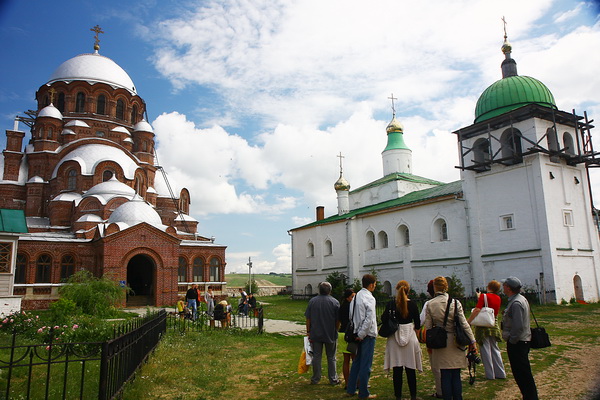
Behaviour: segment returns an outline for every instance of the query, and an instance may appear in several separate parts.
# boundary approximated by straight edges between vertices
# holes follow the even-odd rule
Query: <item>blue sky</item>
[[[228,246],[228,271],[245,272],[248,256],[253,258],[255,272],[290,271],[290,242],[287,230],[314,220],[315,206],[324,204],[327,216],[337,212],[333,184],[339,176],[338,152],[344,153],[344,175],[354,189],[382,176],[381,154],[386,142],[385,127],[391,118],[389,95],[395,93],[397,117],[405,126],[405,142],[413,150],[413,174],[447,182],[459,179],[456,138],[450,132],[472,123],[476,100],[485,88],[501,77],[502,16],[506,16],[509,37],[520,75],[536,76],[550,88],[561,110],[587,111],[590,118],[600,118],[600,27],[597,2],[533,0],[523,1],[400,1],[316,0],[144,1],[0,1],[0,119],[2,130],[11,129],[15,115],[35,107],[34,94],[62,62],[79,54],[93,51],[93,26],[100,25],[105,33],[100,36],[101,54],[114,60],[127,71],[147,105],[149,121],[155,129],[159,162],[167,170],[172,185],[189,188],[192,197],[191,214],[200,221],[198,232]],[[596,198],[600,199],[600,176],[592,170],[592,182]]]

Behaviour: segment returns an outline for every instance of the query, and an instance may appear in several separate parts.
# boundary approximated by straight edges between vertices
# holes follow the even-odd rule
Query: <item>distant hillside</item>
[[[291,286],[292,282],[292,278],[291,274],[279,274],[275,275],[267,274],[253,274],[252,276],[255,281],[260,284],[262,280],[271,282],[272,284],[280,286]],[[243,286],[247,284],[248,278],[248,274],[226,274],[225,278],[229,286]]]

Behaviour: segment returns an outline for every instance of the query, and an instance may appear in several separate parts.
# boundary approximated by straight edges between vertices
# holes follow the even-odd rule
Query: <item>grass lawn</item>
[[[135,379],[125,390],[124,399],[262,399],[319,399],[326,400],[343,398],[343,388],[329,386],[326,378],[318,385],[309,385],[310,372],[301,375],[297,374],[297,363],[302,347],[303,336],[287,337],[272,333],[258,335],[251,332],[216,331],[181,335],[169,332],[149,360],[137,374]],[[600,366],[600,339],[597,328],[600,315],[600,304],[582,305],[533,307],[538,320],[549,332],[553,346],[547,349],[531,350],[530,357],[541,399],[566,399],[575,400],[592,399],[592,389],[598,387]],[[520,398],[506,358],[505,344],[500,344],[508,374],[507,380],[485,381],[482,366],[477,369],[477,380],[473,386],[468,385],[468,371],[463,370],[463,394],[465,399],[494,399],[511,400]],[[378,394],[380,399],[393,399],[392,379],[382,370],[386,339],[378,337],[370,384],[372,392]],[[302,322],[306,301],[293,301],[280,296],[261,298],[271,304],[265,307],[265,317],[270,318],[283,318]],[[417,374],[419,399],[429,399],[434,387],[427,356],[424,349],[424,371]],[[338,372],[341,373],[342,355],[338,355]],[[408,387],[404,384],[405,395],[408,399]]]
[[[276,275],[264,274],[253,274],[252,277],[257,281],[262,280],[266,280],[276,285],[283,286],[287,286],[292,284],[291,274],[280,274]],[[247,284],[248,280],[248,274],[226,274],[225,278],[229,286],[243,286]]]

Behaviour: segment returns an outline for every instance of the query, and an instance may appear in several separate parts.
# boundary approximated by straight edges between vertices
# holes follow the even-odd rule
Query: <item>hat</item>
[[[512,276],[507,278],[503,281],[503,284],[507,285],[510,289],[514,291],[518,291],[521,287],[522,286],[521,281],[516,277]]]
[[[224,306],[228,305],[227,301],[225,300],[223,300],[218,303]]]

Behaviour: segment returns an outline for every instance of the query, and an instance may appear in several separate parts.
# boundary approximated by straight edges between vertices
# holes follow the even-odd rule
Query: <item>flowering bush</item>
[[[18,311],[7,316],[0,320],[0,331],[3,331],[11,333],[14,332],[21,334],[31,330],[39,323],[39,316],[28,313],[24,311]]]

